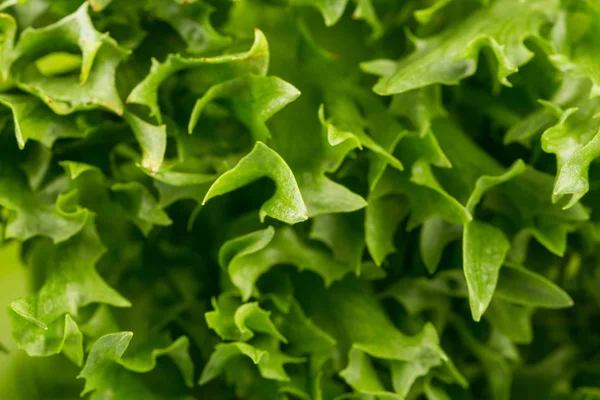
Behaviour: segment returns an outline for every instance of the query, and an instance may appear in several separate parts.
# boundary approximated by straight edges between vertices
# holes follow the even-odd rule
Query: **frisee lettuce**
[[[597,55],[600,7],[595,0],[126,0],[4,0],[0,6],[0,292],[8,311],[0,318],[0,398],[19,400],[52,399],[409,399],[600,399],[597,320],[600,316],[597,202],[600,198],[596,158],[600,157],[600,60]]]

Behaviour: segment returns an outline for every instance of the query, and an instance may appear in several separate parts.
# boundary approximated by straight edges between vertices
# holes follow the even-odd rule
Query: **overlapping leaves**
[[[594,51],[600,18],[597,3],[550,0],[428,1],[315,0],[212,2],[201,0],[88,0],[1,2],[0,27],[0,246],[19,241],[31,281],[31,294],[7,303],[14,346],[0,345],[0,357],[8,357],[10,374],[0,369],[0,394],[15,398],[102,398],[393,399],[546,398],[589,397],[597,395],[598,316],[597,228],[598,86],[598,61]],[[2,382],[19,375],[19,368],[29,368],[27,387]],[[23,363],[12,346],[33,357]],[[49,364],[38,377],[37,359]]]

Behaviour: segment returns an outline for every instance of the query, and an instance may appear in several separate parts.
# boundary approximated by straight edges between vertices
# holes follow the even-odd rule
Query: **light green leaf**
[[[436,386],[432,385],[430,380],[427,380],[424,385],[424,392],[427,399],[428,400],[451,400],[450,396],[442,389]]]
[[[77,11],[54,24],[39,28],[27,28],[21,35],[13,53],[14,69],[18,71],[17,80],[20,88],[37,96],[57,114],[68,114],[78,110],[86,110],[102,107],[119,114],[123,114],[123,105],[115,86],[115,77],[117,66],[127,56],[127,52],[119,47],[117,43],[106,34],[102,34],[95,29],[88,14],[88,6],[85,2]],[[82,55],[81,71],[78,78],[71,75],[56,77],[46,77],[30,62],[54,51],[70,50],[74,47],[78,48]]]
[[[466,206],[467,210],[471,213],[474,213],[476,207],[479,203],[485,193],[493,187],[501,184],[516,177],[517,176],[525,172],[525,164],[522,160],[518,160],[502,174],[494,176],[484,175],[480,176],[475,183],[475,187],[468,200]]]
[[[296,173],[296,178],[308,211],[308,217],[312,217],[325,214],[344,212],[352,212],[364,208],[367,204],[364,198],[353,192],[345,186],[333,181],[326,176],[324,172],[307,172]]]
[[[82,64],[82,56],[64,52],[54,52],[46,55],[36,60],[35,63],[37,68],[42,75],[48,77],[56,76],[73,72],[80,69]]]
[[[189,134],[194,131],[201,114],[208,103],[217,99],[223,101],[226,107],[231,110],[250,131],[254,139],[258,141],[265,141],[272,137],[265,123],[269,118],[298,97],[300,93],[294,86],[276,77],[269,77],[257,75],[248,75],[214,85],[196,103],[192,112],[188,128]]]
[[[275,183],[276,187],[275,194],[262,205],[259,214],[261,221],[267,216],[292,224],[304,221],[308,218],[306,207],[292,171],[279,155],[261,142],[257,142],[252,151],[240,160],[236,166],[219,177],[213,184],[204,198],[203,204],[215,197],[228,193],[259,179],[265,177],[271,178]]]
[[[152,174],[156,173],[160,168],[163,162],[167,143],[167,138],[166,125],[156,126],[149,123],[131,113],[127,112],[122,115],[130,126],[142,150],[143,155],[141,165]]]
[[[95,29],[88,13],[88,3],[83,3],[76,12],[51,25],[35,29],[29,27],[23,31],[14,50],[13,58],[19,62],[26,60],[34,60],[45,54],[51,53],[53,49],[60,52],[62,46],[77,46],[82,53],[82,62],[80,76],[80,84],[85,84],[89,76],[92,66],[107,35],[99,32]]]
[[[401,399],[405,399],[409,393],[412,387],[417,379],[428,374],[433,366],[434,368],[439,364],[434,360],[427,360],[423,361],[413,361],[413,362],[397,361],[391,362],[392,383],[395,392],[399,394]]]
[[[441,93],[441,87],[438,85],[432,85],[421,88],[412,90],[399,94],[393,94],[389,109],[390,112],[399,117],[407,119],[415,130],[418,132],[420,137],[424,137],[431,128],[431,121],[435,118],[444,116],[447,114],[442,104]]]
[[[436,0],[430,6],[426,8],[422,8],[414,11],[414,16],[417,21],[422,24],[428,24],[432,20],[436,13],[452,2],[454,0]]]
[[[11,65],[13,61],[12,57],[17,29],[17,25],[14,17],[9,14],[0,13],[0,32],[2,32],[2,37],[0,41],[0,71],[3,81],[6,82],[9,78],[9,73]]]
[[[203,370],[200,380],[200,385],[204,385],[221,374],[229,361],[235,357],[241,356],[245,356],[251,359],[258,366],[260,373],[264,378],[282,381],[290,381],[282,366],[287,363],[296,363],[302,359],[290,357],[282,353],[275,347],[267,342],[259,342],[256,347],[247,343],[235,342],[231,343],[221,343],[215,346],[215,350],[211,355],[209,360]]]
[[[163,63],[153,60],[150,72],[132,91],[127,98],[127,103],[141,104],[150,108],[150,115],[156,117],[160,123],[162,119],[158,103],[158,90],[161,84],[170,76],[180,71],[191,69],[195,69],[198,74],[202,74],[203,82],[207,83],[209,87],[213,85],[236,77],[241,74],[250,73],[261,75],[266,75],[269,62],[269,48],[265,35],[260,31],[256,29],[254,42],[250,50],[246,53],[235,54],[211,58],[186,58],[179,55],[169,55]]]
[[[253,293],[255,284],[259,277],[276,265],[285,264],[295,265],[301,270],[308,270],[321,275],[327,286],[341,278],[351,271],[351,267],[337,261],[328,253],[320,249],[312,247],[302,242],[292,228],[285,227],[275,231],[274,236],[269,240],[271,233],[267,230],[255,235],[237,243],[225,244],[224,246],[231,246],[240,250],[230,260],[227,268],[232,282],[240,291],[244,300],[248,299]]]
[[[193,369],[188,353],[189,341],[183,337],[161,348],[148,347],[138,351],[133,355],[123,356],[128,347],[133,336],[133,332],[120,332],[102,336],[94,345],[83,368],[78,377],[86,380],[84,389],[81,395],[92,393],[92,399],[102,399],[108,397],[117,400],[124,400],[132,397],[147,399],[171,399],[182,398],[181,396],[169,395],[158,393],[147,387],[136,373],[147,372],[155,368],[158,356],[168,355],[180,369],[184,375],[187,385],[192,387]],[[175,393],[179,389],[172,388]]]
[[[230,263],[243,256],[254,253],[263,249],[271,242],[275,234],[275,229],[270,226],[263,230],[250,233],[225,242],[219,251],[219,264],[222,268],[226,269]]]
[[[139,373],[144,373],[154,370],[157,364],[157,359],[164,355],[168,356],[177,367],[183,376],[185,383],[188,387],[193,387],[194,366],[191,358],[189,354],[190,343],[188,337],[182,336],[173,341],[168,334],[163,334],[155,337],[134,348],[133,355],[128,354],[121,358],[118,363],[128,370]]]
[[[510,244],[501,230],[484,222],[474,220],[465,225],[463,241],[463,266],[469,292],[469,300],[472,316],[475,321],[479,321],[489,304],[496,288],[499,272],[510,246]]]
[[[398,63],[387,65],[384,71],[380,68],[381,60],[363,63],[362,67],[367,72],[382,76],[374,88],[375,92],[381,95],[389,95],[423,87],[436,83],[453,84],[475,73],[481,48],[488,47],[493,53],[497,62],[496,76],[499,82],[510,87],[507,77],[532,58],[533,54],[524,44],[525,39],[532,37],[540,37],[541,26],[556,17],[559,2],[555,0],[535,0],[526,2],[518,0],[502,0],[494,2],[489,6],[478,9],[461,22],[437,35],[426,39],[412,38],[416,50]]]
[[[342,16],[347,5],[349,0],[290,0],[290,5],[301,6],[310,6],[316,8],[322,15],[326,25],[328,26],[332,26],[336,24]]]
[[[552,35],[553,43],[558,51],[550,56],[550,60],[559,68],[572,76],[587,78],[592,82],[591,96],[595,97],[600,95],[600,70],[598,66],[598,54],[593,50],[597,45],[600,32],[600,11],[595,3],[587,0],[568,5],[569,12],[561,13],[553,29]]]
[[[285,343],[287,342],[286,338],[280,333],[271,320],[270,315],[271,313],[262,309],[257,302],[243,304],[240,299],[231,294],[224,293],[219,296],[218,300],[212,299],[214,311],[207,312],[204,316],[209,327],[214,330],[223,340],[240,341],[247,341],[255,336],[255,332],[271,335]]]
[[[107,7],[114,0],[87,0],[90,5],[93,11],[97,12],[101,11]]]
[[[65,193],[59,195],[55,203],[46,201],[43,197],[32,191],[28,185],[25,175],[8,161],[0,161],[0,205],[11,211],[6,227],[5,238],[17,238],[21,240],[26,240],[36,236],[44,236],[49,237],[56,243],[62,242],[70,238],[82,229],[90,217],[90,212],[76,204],[77,193],[73,191]]]
[[[159,18],[172,26],[178,33],[186,43],[188,52],[193,53],[201,53],[220,49],[230,44],[232,38],[223,36],[216,31],[211,24],[210,17],[214,10],[212,7],[203,2],[180,2],[180,4],[172,0],[150,0],[151,11]]]
[[[564,308],[573,306],[573,301],[568,294],[559,287],[549,280],[538,274],[515,265],[508,264],[501,271],[496,292],[498,297],[506,301],[517,304],[528,306],[550,308]]]
[[[124,111],[123,104],[116,87],[115,80],[117,68],[123,59],[127,57],[128,53],[117,45],[115,41],[106,36],[94,59],[93,66],[83,85],[76,76],[71,75],[47,77],[41,74],[33,64],[26,66],[19,76],[17,84],[19,88],[38,97],[57,114],[61,115],[70,114],[76,111],[104,108],[118,115],[122,115]]]
[[[13,336],[19,346],[29,354],[38,356],[55,354],[63,350],[63,343],[67,348],[67,356],[72,356],[75,344],[81,348],[81,334],[71,317],[77,317],[80,308],[93,303],[103,303],[119,307],[130,307],[130,303],[107,284],[95,270],[95,265],[105,250],[98,236],[91,216],[83,230],[71,238],[57,245],[47,240],[38,240],[31,251],[31,264],[37,269],[47,270],[45,283],[38,292],[31,296],[13,301],[10,306],[11,327]],[[78,363],[82,360],[82,350],[79,349],[75,358]]]
[[[371,0],[356,0],[356,7],[352,15],[352,18],[358,20],[363,20],[371,26],[372,32],[369,38],[371,40],[375,40],[380,38],[384,33],[384,27],[376,12],[375,8]]]
[[[600,99],[589,99],[577,104],[577,107],[568,109],[563,112],[558,123],[545,131],[542,136],[542,147],[545,152],[556,154],[558,172],[554,186],[553,195],[555,200],[567,195],[571,195],[568,203],[565,208],[571,207],[589,191],[588,170],[591,162],[600,155],[600,121],[595,117],[600,110]]]
[[[85,132],[77,127],[75,123],[70,118],[61,116],[54,114],[42,101],[32,96],[24,95],[0,94],[0,103],[11,109],[13,116],[15,128],[15,133],[19,147],[23,149],[27,141],[31,139],[39,142],[50,149],[56,140],[62,138],[81,138],[85,136]]]
[[[381,146],[372,138],[366,133],[365,129],[367,125],[367,121],[362,117],[357,104],[347,95],[342,92],[338,92],[330,89],[325,97],[327,108],[330,118],[325,121],[325,111],[322,105],[319,111],[319,117],[323,126],[327,129],[327,133],[330,144],[335,145],[341,143],[343,140],[350,139],[357,141],[357,147],[362,148],[363,146],[371,150],[379,157],[383,158],[386,163],[399,170],[403,169],[402,163]],[[398,128],[397,135],[401,133],[401,128]]]
[[[393,399],[400,400],[405,398],[400,395],[395,395],[387,391],[380,380],[374,367],[368,355],[356,348],[352,348],[349,353],[348,360],[348,364],[345,369],[340,372],[340,376],[356,391],[363,394],[373,396],[382,399]]]

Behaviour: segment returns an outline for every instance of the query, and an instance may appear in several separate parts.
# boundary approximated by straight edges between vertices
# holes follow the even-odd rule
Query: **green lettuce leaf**
[[[525,39],[532,37],[540,37],[541,26],[556,17],[559,2],[542,0],[525,2],[517,0],[494,1],[489,7],[482,7],[470,15],[459,25],[449,28],[438,35],[423,39],[410,36],[415,48],[414,52],[397,63],[382,59],[362,64],[363,70],[382,77],[373,89],[380,95],[390,95],[424,87],[435,83],[455,84],[460,80],[472,75],[476,72],[479,54],[482,48],[489,47],[497,63],[495,72],[498,81],[504,85],[510,85],[507,77],[532,58],[533,54],[524,44]]]

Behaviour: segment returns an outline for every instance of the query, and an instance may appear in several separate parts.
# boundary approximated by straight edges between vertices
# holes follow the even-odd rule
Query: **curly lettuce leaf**
[[[228,193],[264,177],[270,178],[275,182],[276,188],[274,195],[262,205],[259,214],[261,221],[267,216],[292,224],[304,221],[308,218],[306,206],[296,182],[293,172],[281,157],[274,151],[261,142],[257,142],[251,152],[240,160],[236,166],[219,177],[212,185],[203,200],[203,204],[215,197]]]
[[[171,387],[171,393],[157,393],[147,386],[137,373],[150,371],[155,368],[158,357],[165,355],[171,358],[186,376],[186,381],[191,387],[193,373],[191,361],[187,352],[189,344],[187,338],[183,337],[167,345],[132,355],[125,355],[133,335],[133,332],[120,332],[102,336],[94,345],[78,378],[85,379],[85,387],[81,395],[92,393],[91,398],[98,399],[110,396],[115,399],[126,399],[132,396],[139,396],[146,399],[172,399],[185,398],[176,387]]]
[[[0,161],[1,168],[0,177],[0,205],[11,211],[8,218],[4,234],[8,238],[17,238],[21,240],[26,240],[36,236],[45,236],[51,238],[54,243],[64,242],[83,229],[86,224],[91,218],[90,211],[76,204],[77,193],[72,191],[58,195],[55,202],[49,201],[40,193],[36,193],[31,189],[24,173],[7,160],[3,162]]]
[[[479,54],[483,48],[491,48],[496,62],[496,77],[502,85],[510,86],[508,76],[518,71],[519,67],[526,63],[534,56],[523,42],[530,37],[540,38],[540,30],[542,25],[557,17],[559,2],[542,0],[523,2],[519,0],[502,0],[493,2],[489,6],[478,9],[460,23],[435,36],[421,39],[410,35],[416,51],[397,62],[384,59],[363,63],[362,68],[367,72],[381,76],[374,88],[375,92],[381,95],[389,95],[404,92],[437,83],[446,84],[453,84],[476,73]]]
[[[253,73],[259,75],[266,75],[269,63],[269,46],[266,38],[261,31],[256,29],[254,43],[248,52],[211,58],[187,58],[180,55],[170,54],[165,61],[161,63],[154,59],[149,74],[132,90],[127,99],[127,103],[142,104],[150,109],[150,116],[155,116],[160,123],[162,118],[158,103],[158,90],[162,83],[170,76],[180,71],[194,69],[196,73],[201,74],[204,83],[210,86],[236,77],[246,73]]]
[[[47,270],[45,283],[38,292],[31,296],[13,301],[10,306],[11,325],[13,337],[21,348],[31,355],[51,355],[62,351],[75,362],[80,364],[83,358],[81,334],[73,318],[77,318],[80,308],[93,303],[102,303],[120,307],[130,307],[131,303],[107,284],[95,269],[95,265],[106,249],[100,241],[91,216],[83,230],[71,238],[59,244],[53,244],[45,239],[37,241],[31,255],[31,261],[33,265]]]

